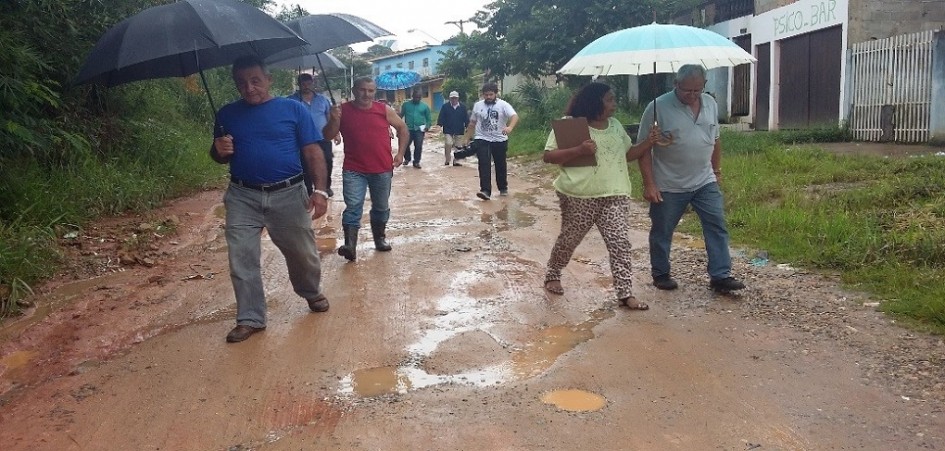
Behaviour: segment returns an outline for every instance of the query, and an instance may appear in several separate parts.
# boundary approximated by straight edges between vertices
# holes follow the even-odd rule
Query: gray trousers
[[[317,251],[311,217],[307,210],[308,195],[304,184],[299,183],[290,187],[272,192],[263,192],[231,184],[224,196],[226,215],[225,235],[228,247],[230,273],[237,304],[237,324],[263,328],[266,324],[266,303],[261,271],[261,231],[266,228],[273,242],[283,254],[287,265],[289,278],[295,293],[308,300],[320,296],[320,262]]]

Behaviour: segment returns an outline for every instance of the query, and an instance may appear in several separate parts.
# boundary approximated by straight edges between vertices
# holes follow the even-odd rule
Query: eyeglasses
[[[677,88],[676,89],[677,91],[683,94],[693,95],[697,95],[702,93],[705,90],[703,89],[692,90],[688,90]]]

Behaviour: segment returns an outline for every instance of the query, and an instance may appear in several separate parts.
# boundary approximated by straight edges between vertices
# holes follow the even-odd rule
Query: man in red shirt
[[[391,251],[391,247],[386,241],[386,226],[390,215],[389,200],[393,170],[403,162],[409,135],[407,125],[391,107],[374,100],[377,86],[371,77],[355,79],[352,90],[354,100],[333,108],[331,113],[340,119],[330,121],[324,130],[326,139],[334,139],[339,132],[345,137],[342,179],[343,196],[346,206],[342,216],[345,244],[337,249],[338,254],[351,261],[356,261],[356,248],[366,192],[370,191],[371,200],[370,221],[375,247],[379,251]],[[396,155],[392,155],[393,149],[388,127],[393,127],[397,131],[398,147]]]

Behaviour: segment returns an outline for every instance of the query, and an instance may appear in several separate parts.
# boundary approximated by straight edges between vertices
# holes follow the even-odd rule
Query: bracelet
[[[325,191],[315,189],[317,190],[313,190],[313,194],[318,194],[322,196],[327,200],[329,197],[328,193]]]

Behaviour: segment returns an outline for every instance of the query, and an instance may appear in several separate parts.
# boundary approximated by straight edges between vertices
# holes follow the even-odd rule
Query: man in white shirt
[[[494,83],[485,83],[481,89],[482,99],[474,104],[464,139],[473,134],[472,148],[476,150],[480,182],[480,190],[476,196],[483,200],[490,200],[492,191],[491,168],[493,162],[495,163],[496,185],[501,196],[508,196],[507,167],[507,155],[509,135],[517,124],[519,118],[513,107],[502,99],[497,98],[498,86]]]

